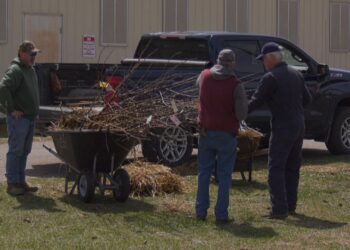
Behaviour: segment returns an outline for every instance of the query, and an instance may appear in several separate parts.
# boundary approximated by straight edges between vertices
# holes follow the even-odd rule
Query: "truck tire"
[[[150,140],[146,140],[142,142],[142,152],[147,161],[161,163],[170,167],[175,167],[180,165],[188,161],[192,155],[193,145],[193,136],[183,129],[179,127],[174,126],[163,129],[157,129],[154,135],[151,136]]]
[[[341,108],[336,114],[334,120],[333,125],[331,129],[330,135],[326,143],[329,152],[336,155],[341,154],[349,154],[350,152],[350,108]]]

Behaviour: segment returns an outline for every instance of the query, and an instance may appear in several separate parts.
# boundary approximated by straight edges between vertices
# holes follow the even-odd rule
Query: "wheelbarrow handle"
[[[80,174],[82,172],[80,171],[66,162],[65,161],[63,158],[59,156],[59,155],[55,150],[44,144],[43,145],[43,146],[46,150],[52,154],[64,163],[70,168],[76,172],[76,173]]]

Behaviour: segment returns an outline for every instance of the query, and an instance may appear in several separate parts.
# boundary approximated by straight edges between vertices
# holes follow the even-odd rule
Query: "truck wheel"
[[[130,184],[130,179],[128,174],[126,170],[122,169],[117,169],[113,177],[113,178],[116,183],[117,187],[114,189],[113,190],[113,195],[115,199],[116,200],[120,202],[124,202],[128,199],[130,192],[131,189]]]
[[[148,161],[153,162],[158,162],[171,167],[175,167],[184,163],[189,160],[192,154],[193,146],[193,137],[187,132],[183,129],[179,127],[169,127],[165,129],[160,129],[155,133],[158,135],[151,136],[151,140],[142,142],[142,151],[144,156]]]
[[[326,141],[326,145],[330,153],[335,154],[349,154],[350,152],[350,108],[343,108],[338,111],[335,117],[330,135],[327,142]]]
[[[78,191],[80,199],[85,202],[88,203],[93,199],[95,192],[95,183],[96,183],[92,173],[85,173],[80,175],[78,183]]]

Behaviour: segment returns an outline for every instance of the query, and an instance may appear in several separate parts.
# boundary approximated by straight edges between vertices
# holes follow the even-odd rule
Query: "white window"
[[[101,0],[101,41],[102,45],[126,45],[127,41],[128,11],[128,0]]]
[[[330,50],[335,52],[350,51],[350,37],[349,35],[350,31],[350,14],[349,16],[350,5],[349,3],[331,2],[330,7]]]
[[[0,0],[0,43],[6,43],[7,41],[8,19],[7,21],[7,0]]]
[[[188,0],[163,0],[163,31],[184,31],[188,30],[188,15],[189,5]]]
[[[225,19],[224,21],[225,25],[225,29],[226,31],[237,32],[248,32],[249,30],[249,0],[225,0]]]
[[[299,0],[278,0],[278,23],[277,32],[278,36],[285,38],[297,44],[298,43],[299,31]]]

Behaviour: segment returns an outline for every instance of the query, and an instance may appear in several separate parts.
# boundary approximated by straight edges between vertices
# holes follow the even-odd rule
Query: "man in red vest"
[[[216,65],[209,69],[203,70],[198,78],[200,106],[198,119],[200,130],[200,135],[198,149],[198,187],[196,203],[196,213],[197,219],[205,220],[209,206],[209,188],[210,178],[217,160],[217,173],[219,184],[217,202],[215,208],[216,221],[219,223],[226,223],[231,221],[228,216],[229,196],[229,190],[231,185],[232,175],[236,157],[236,137],[240,125],[240,121],[245,119],[247,114],[247,100],[244,88],[234,74],[235,60],[235,55],[233,51],[229,49],[224,49],[219,54]]]

